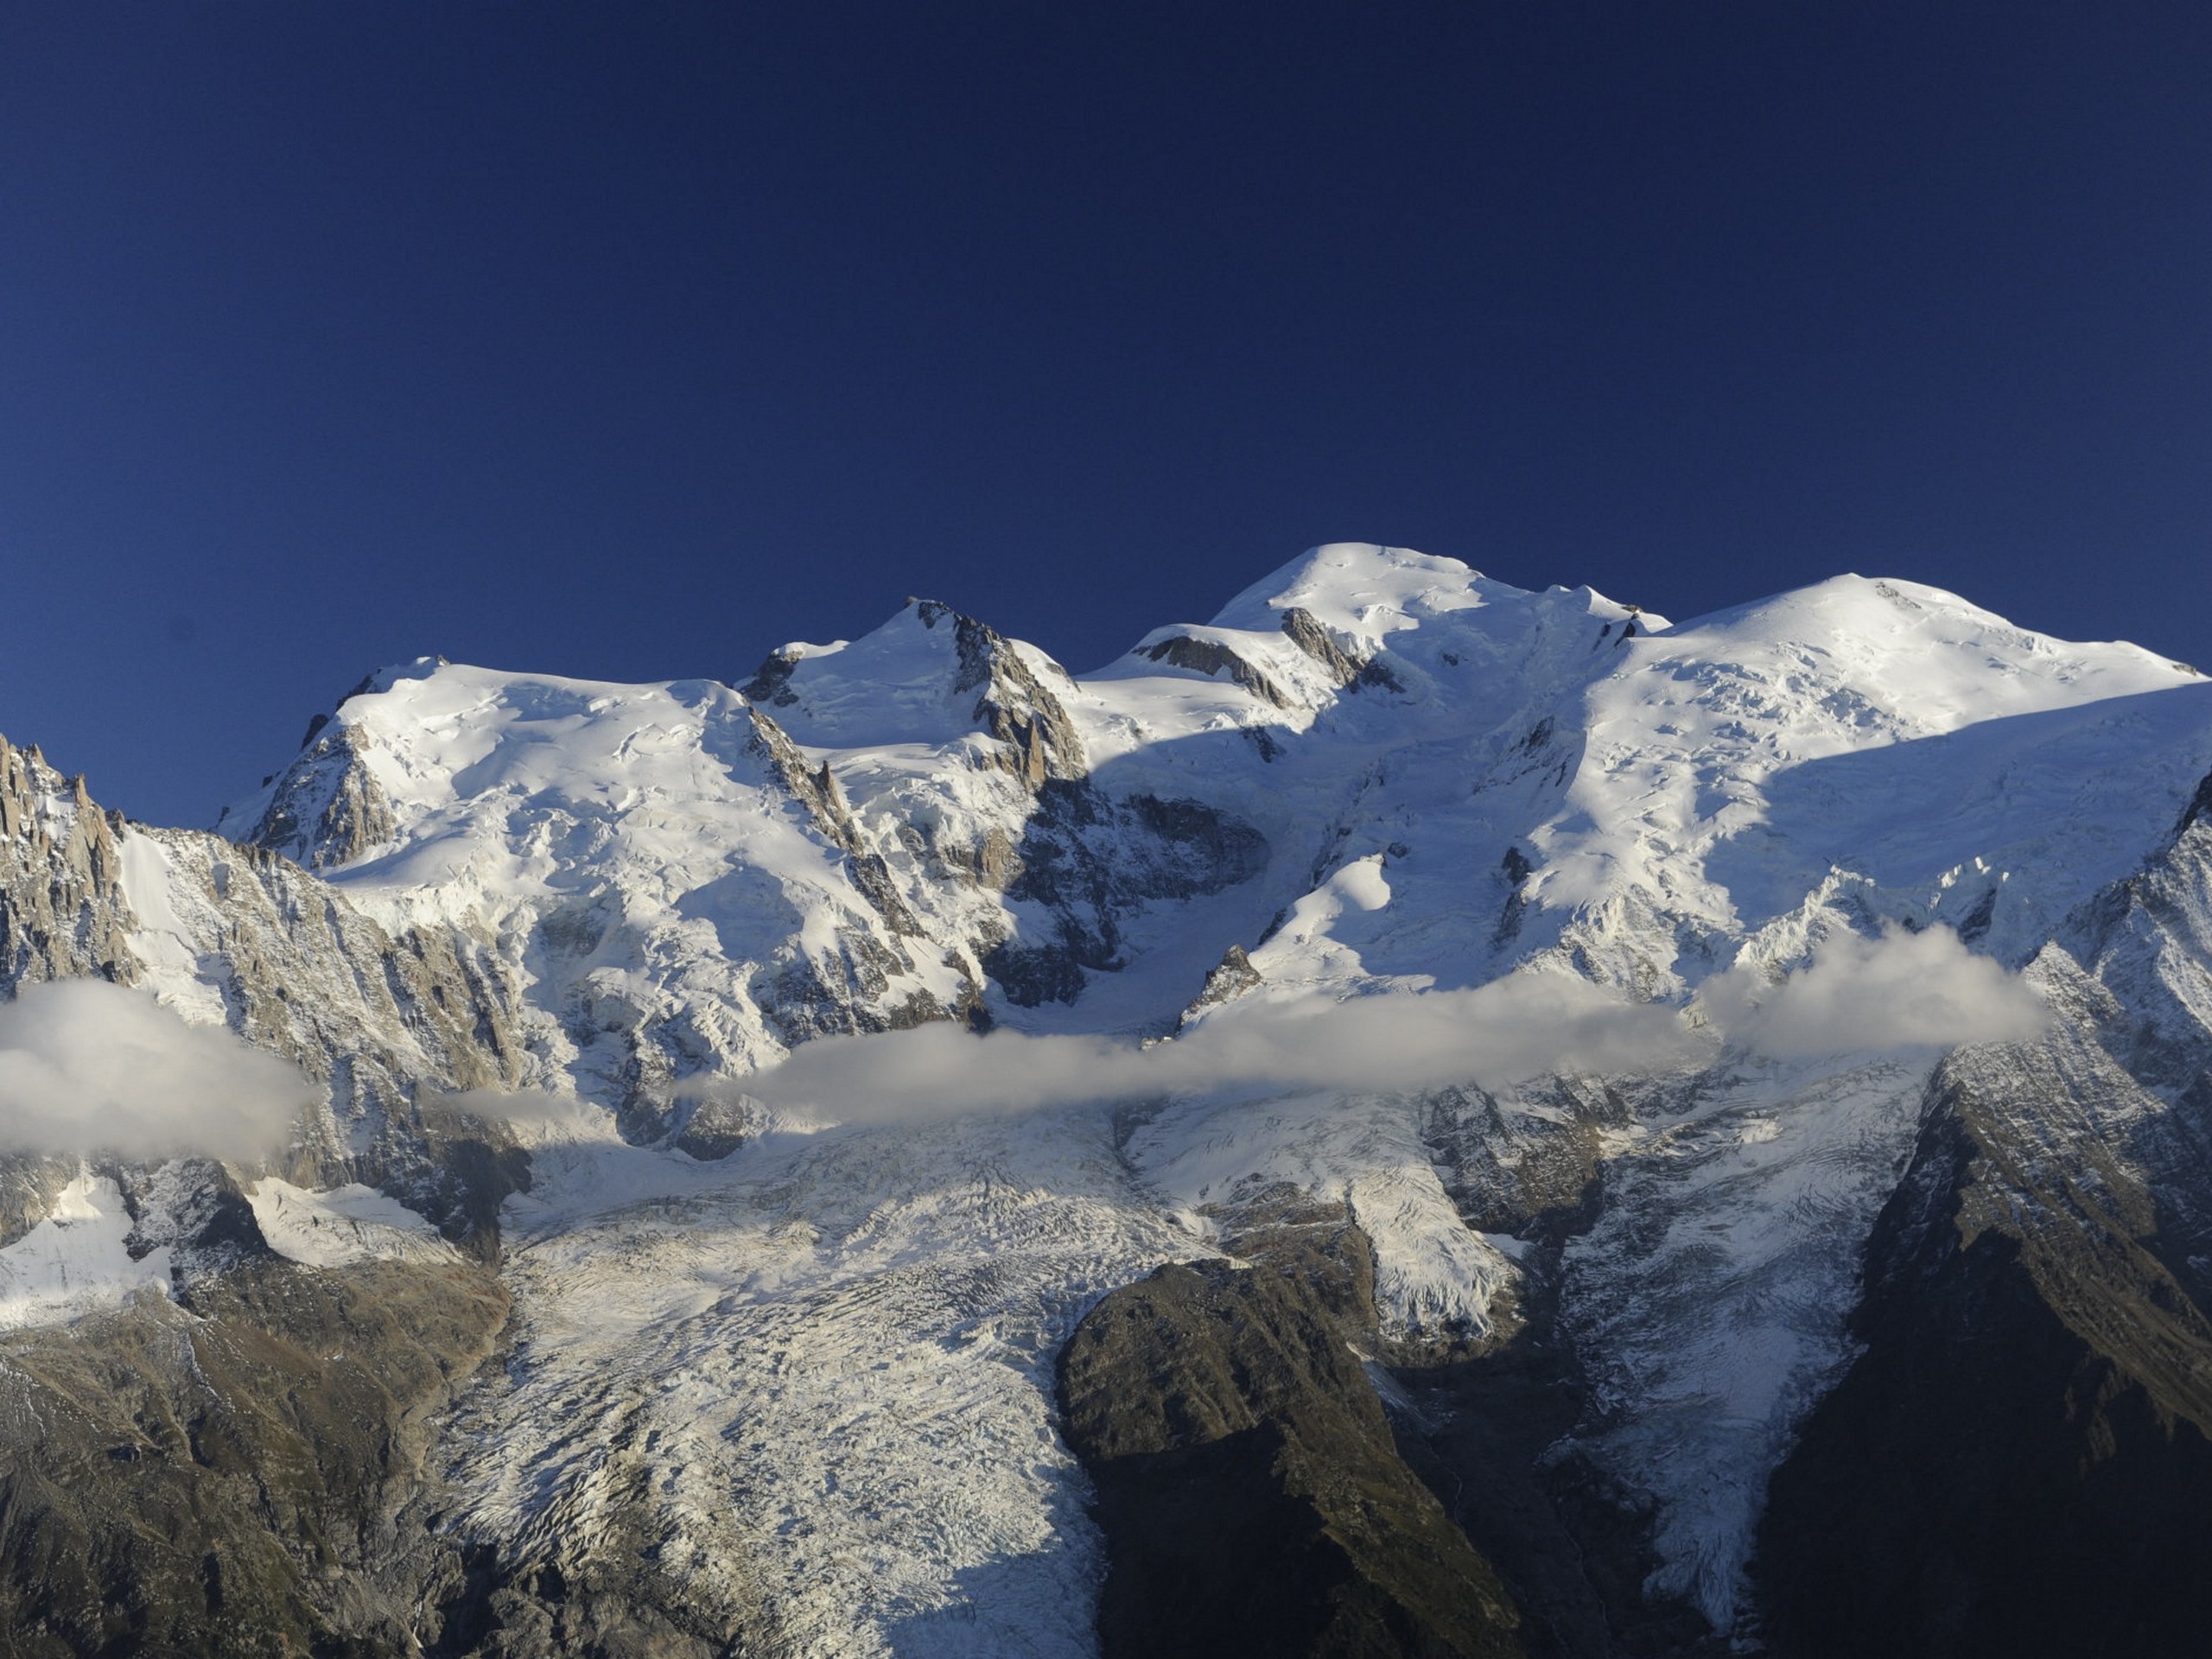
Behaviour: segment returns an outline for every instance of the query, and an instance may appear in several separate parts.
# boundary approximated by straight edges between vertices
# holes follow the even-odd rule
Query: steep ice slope
[[[1869,900],[1878,912],[1916,921],[1941,920],[2027,951],[2076,903],[2138,862],[2160,832],[2167,800],[2186,794],[2203,765],[2207,683],[2192,671],[2126,645],[2071,645],[2024,632],[1951,595],[1915,584],[1847,577],[1694,623],[1637,646],[1633,668],[1598,688],[1589,700],[1591,745],[1569,804],[1590,821],[1558,824],[1546,838],[1555,905],[1601,905],[1618,880],[1663,893],[1686,865],[1703,880],[1689,904],[1751,931],[1789,913],[1837,868],[1864,874],[1885,892]]]
[[[1650,995],[1690,988],[1764,930],[1763,958],[1789,962],[1809,943],[1788,919],[1837,879],[1867,918],[1951,921],[1975,938],[2029,954],[2069,908],[2139,862],[2204,767],[2212,684],[2130,645],[2070,645],[2024,632],[1935,589],[1845,576],[1810,590],[1624,641],[1592,613],[1564,619],[1558,593],[1455,608],[1392,641],[1389,664],[1410,689],[1386,726],[1403,744],[1376,755],[1320,865],[1386,853],[1393,898],[1385,906],[1344,912],[1309,942],[1355,955],[1365,971],[1464,983],[1556,950],[1579,970]],[[1511,686],[1518,699],[1439,688],[1400,664],[1420,645],[1438,669],[1448,659]],[[1345,704],[1318,721],[1315,735],[1381,750]],[[1515,608],[1538,614],[1538,636],[1523,645],[1493,619]]]

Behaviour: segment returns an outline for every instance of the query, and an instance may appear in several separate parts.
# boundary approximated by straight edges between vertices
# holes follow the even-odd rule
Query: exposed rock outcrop
[[[261,817],[240,839],[316,870],[345,864],[393,838],[398,826],[389,799],[360,757],[366,735],[344,722],[342,716],[337,721],[311,728],[308,743],[273,785],[274,792]]]
[[[1342,1314],[1325,1301],[1323,1285],[1338,1281],[1363,1294],[1358,1262],[1342,1266],[1292,1249],[1270,1252],[1249,1269],[1217,1262],[1168,1267],[1104,1300],[1080,1325],[1062,1358],[1061,1387],[1070,1441],[1090,1469],[1112,1561],[1099,1618],[1107,1659],[1128,1656],[1517,1656],[1517,1616],[1500,1581],[1398,1456],[1382,1405],[1346,1343]]]
[[[1178,632],[1141,649],[1140,654],[1154,662],[1166,664],[1212,677],[1226,672],[1232,681],[1278,708],[1292,708],[1295,700],[1260,668],[1223,641]]]
[[[2124,1213],[2150,1208],[2141,1187],[2106,1188],[2101,1215],[2079,1231],[2021,1211],[2014,1165],[1989,1130],[1984,1077],[1955,1079],[1932,1117],[1910,1177],[1883,1217],[1870,1251],[1868,1297],[1854,1324],[1866,1351],[1808,1421],[1797,1450],[1776,1474],[1756,1564],[1771,1649],[1784,1659],[1842,1659],[1871,1652],[1962,1659],[2097,1653],[2179,1656],[2198,1651],[2212,1615],[2212,1590],[2200,1567],[2212,1548],[2212,1330],[2198,1302],[2137,1238]]]
[[[183,1307],[152,1295],[73,1325],[0,1334],[0,1655],[25,1659],[147,1653],[221,1659],[315,1653],[358,1659],[419,1653],[439,1631],[439,1585],[462,1577],[460,1550],[400,1511],[420,1498],[431,1416],[492,1351],[507,1304],[483,1268],[370,1264],[331,1273],[265,1260],[207,1281]]]
[[[93,804],[81,778],[65,779],[46,762],[37,747],[19,750],[0,736],[0,987],[67,977],[97,976],[127,984],[135,982],[138,968],[125,942],[137,920],[121,891],[121,863],[114,824]]]
[[[1147,905],[1215,893],[1256,875],[1267,864],[1270,849],[1257,830],[1202,803],[1140,794],[1116,798],[1083,783],[1048,781],[1039,789],[1036,807],[1006,863],[1014,870],[1004,891],[1017,916],[1041,912],[1040,925],[1026,927],[1019,937],[988,945],[981,956],[985,969],[1018,1007],[1075,1000],[1084,987],[1084,970],[1110,971],[1120,969],[1123,918]]]
[[[1321,665],[1338,687],[1348,687],[1357,683],[1367,664],[1344,651],[1311,612],[1295,605],[1282,611],[1281,629],[1285,635]]]
[[[163,927],[146,932],[136,946],[150,958],[140,976],[147,985],[197,1018],[215,1011],[246,1041],[294,1062],[325,1095],[285,1162],[289,1174],[312,1182],[416,1180],[428,1177],[413,1113],[417,1090],[511,1086],[521,1078],[525,1059],[513,983],[488,943],[459,926],[427,925],[392,932],[286,857],[199,831],[132,829],[149,853],[137,868],[143,878],[157,882]]]
[[[1013,645],[990,627],[935,601],[920,601],[915,609],[925,626],[934,627],[949,619],[955,629],[959,667],[953,690],[976,695],[973,717],[978,726],[1003,746],[1001,763],[1034,790],[1051,779],[1065,781],[1083,778],[1088,770],[1081,737],[1062,703],[1043,683]]]
[[[1263,977],[1253,965],[1243,945],[1230,944],[1221,961],[1209,974],[1198,994],[1185,1011],[1179,1023],[1179,1028],[1186,1027],[1205,1010],[1230,1001],[1263,983]]]

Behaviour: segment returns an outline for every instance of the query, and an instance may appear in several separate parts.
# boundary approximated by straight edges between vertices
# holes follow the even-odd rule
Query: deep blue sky
[[[1522,585],[1581,582],[1681,617],[1852,569],[1948,585],[2031,626],[2212,658],[2212,6],[2177,3],[1223,4],[280,4],[87,2],[0,13],[0,723],[138,817],[194,823],[289,756],[304,720],[373,665],[420,653],[608,678],[742,677],[778,642],[864,632],[913,593],[938,595],[1086,669],[1160,622],[1193,619],[1313,541],[1369,538],[1456,556]]]

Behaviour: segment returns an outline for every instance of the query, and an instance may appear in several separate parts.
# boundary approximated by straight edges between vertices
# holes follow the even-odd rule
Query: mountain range
[[[715,1656],[2188,1654],[2212,1625],[2212,681],[2133,645],[2055,640],[1922,584],[1849,576],[1679,624],[1582,588],[1529,592],[1403,549],[1332,544],[1089,675],[925,599],[856,641],[789,645],[728,678],[622,685],[419,660],[370,674],[206,830],[130,822],[27,747],[0,751],[0,1652],[27,1655]]]

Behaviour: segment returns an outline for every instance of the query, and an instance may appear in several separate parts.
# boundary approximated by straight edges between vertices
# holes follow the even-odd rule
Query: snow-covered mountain
[[[216,1629],[391,1653],[1081,1654],[1116,1651],[2036,1652],[2037,1631],[2154,1653],[2207,1609],[2167,1571],[2211,1495],[2212,681],[2133,646],[2052,640],[1926,586],[1852,576],[1678,625],[1581,589],[1524,593],[1442,558],[1349,543],[1313,550],[1199,625],[1164,627],[1089,676],[929,601],[858,641],[785,646],[746,680],[615,685],[419,660],[371,675],[213,835],[113,821],[29,751],[0,750],[0,958],[11,988],[93,975],[298,1065],[311,1096],[262,1162],[21,1132],[6,1141],[0,1354],[14,1491],[0,1522],[1,1613],[60,1651],[206,1650]],[[2046,1618],[2082,1495],[2104,1479],[2157,1500],[2100,1532],[2113,1564],[2074,1624]],[[149,1495],[192,1519],[157,1544],[99,1517]],[[1972,1470],[2007,1506],[2002,1546],[1972,1544]],[[66,1046],[48,1077],[0,1076],[0,1107],[74,1084]],[[303,1497],[296,1471],[364,1452],[374,1469]],[[300,1402],[305,1376],[355,1402],[343,1433]],[[1884,1504],[1955,1521],[1894,1548]],[[107,1367],[100,1407],[80,1403],[86,1352]]]

